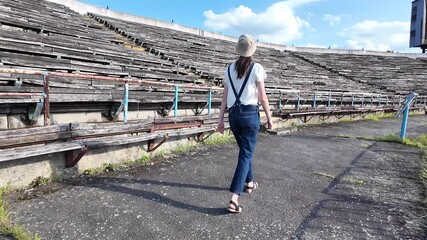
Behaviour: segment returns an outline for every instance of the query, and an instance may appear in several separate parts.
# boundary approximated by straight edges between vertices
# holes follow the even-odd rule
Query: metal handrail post
[[[178,85],[175,85],[175,92],[174,107],[174,117],[177,117],[178,115],[178,92],[179,88]]]
[[[50,93],[49,84],[49,74],[48,72],[44,72],[43,75],[43,90],[44,114],[44,126],[49,126],[50,124],[50,102],[49,97]]]
[[[407,123],[409,112],[409,105],[407,105],[406,107],[405,105],[405,110],[404,110],[402,123],[400,137],[402,140],[405,139],[406,135]]]
[[[365,98],[363,94],[362,96],[361,105],[362,108],[364,108],[364,102]]]
[[[123,122],[125,122],[126,124],[128,117],[128,106],[129,90],[129,84],[127,81],[124,86],[124,107],[123,118]]]
[[[209,89],[208,98],[208,114],[211,114],[211,109],[212,95],[212,91],[213,90]]]
[[[313,108],[316,108],[316,93],[314,93],[313,100]]]

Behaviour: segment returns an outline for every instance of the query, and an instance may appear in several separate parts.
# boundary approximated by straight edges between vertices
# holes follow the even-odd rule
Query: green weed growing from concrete
[[[348,178],[344,178],[340,180],[345,183],[359,185],[364,184],[364,181],[361,179]]]
[[[333,175],[327,173],[321,172],[313,172],[313,174],[327,178],[335,180],[338,180],[345,183],[354,184],[364,184],[364,181],[361,179],[348,178],[344,178],[340,179],[336,177]]]
[[[234,136],[231,134],[225,134],[223,135],[215,135],[211,136],[204,141],[204,144],[209,145],[214,145],[230,143],[235,141]]]
[[[142,155],[137,161],[136,159],[136,163],[140,164],[144,164],[148,163],[151,159],[151,155],[149,154],[146,154]]]
[[[313,172],[313,174],[324,177],[332,179],[335,179],[335,176],[333,175],[321,172]]]
[[[11,224],[9,219],[9,215],[7,211],[7,205],[5,200],[4,199],[4,195],[11,190],[11,189],[7,187],[5,188],[0,188],[0,235],[14,239],[21,240],[40,240],[40,238],[37,234],[33,235],[32,235],[24,230],[21,226],[17,225],[13,225]]]
[[[30,186],[33,187],[37,187],[44,186],[50,183],[51,181],[52,183],[52,179],[51,178],[39,176],[40,177],[38,177],[31,182]]]
[[[393,113],[382,113],[380,114],[376,114],[370,115],[365,117],[364,120],[379,121],[379,119],[386,118],[394,117],[396,115]]]
[[[200,145],[196,144],[182,144],[184,145],[179,145],[172,151],[175,153],[182,153],[187,152],[198,147]]]
[[[156,152],[155,157],[162,158],[170,154],[171,153],[167,150],[158,150],[160,151]]]
[[[373,140],[388,142],[394,142],[403,144],[408,146],[417,147],[422,149],[426,149],[427,147],[427,134],[422,134],[417,137],[418,138],[413,139],[407,138],[402,140],[399,136],[390,134],[386,136],[372,139]]]

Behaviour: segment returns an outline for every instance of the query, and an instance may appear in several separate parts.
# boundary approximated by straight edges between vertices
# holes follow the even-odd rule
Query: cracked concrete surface
[[[250,194],[243,194],[240,201],[244,208],[242,214],[228,214],[226,208],[230,195],[228,189],[236,163],[237,147],[235,143],[225,145],[205,147],[158,161],[153,165],[141,166],[49,186],[53,193],[45,193],[33,198],[38,189],[10,196],[10,210],[12,220],[34,233],[38,232],[43,239],[426,239],[425,218],[427,214],[421,203],[425,198],[425,187],[418,178],[421,154],[419,149],[398,144],[339,137],[344,136],[378,136],[400,131],[400,119],[391,118],[382,120],[317,126],[304,128],[298,132],[283,136],[260,135],[253,162],[255,179],[259,182],[259,188]],[[409,117],[408,136],[415,136],[427,132],[427,116]]]

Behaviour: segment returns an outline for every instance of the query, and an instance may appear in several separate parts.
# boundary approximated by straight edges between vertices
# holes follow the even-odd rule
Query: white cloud
[[[408,49],[410,22],[401,22],[397,21],[391,22],[381,22],[370,20],[365,20],[365,21],[357,23],[339,33],[340,36],[347,38],[346,43],[348,47],[355,49],[375,50],[382,51],[405,51]]]
[[[306,21],[295,15],[294,9],[302,5],[319,1],[321,0],[289,0],[287,1],[281,1],[273,4],[264,11],[256,14],[252,9],[242,5],[236,8],[231,9],[226,12],[217,14],[210,10],[204,12],[205,20],[205,26],[217,31],[222,31],[227,30],[238,34],[245,33],[249,33],[253,35],[261,41],[281,44],[285,44],[300,38],[303,36],[302,29],[306,28],[311,29],[309,22]]]
[[[342,18],[342,15],[338,15],[336,16],[328,14],[326,14],[323,16],[323,20],[328,22],[330,26],[333,26],[341,22]]]

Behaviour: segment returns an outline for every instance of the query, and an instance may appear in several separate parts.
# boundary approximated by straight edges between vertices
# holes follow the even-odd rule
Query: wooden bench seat
[[[0,162],[4,162],[9,161],[26,158],[56,153],[60,152],[64,152],[76,150],[81,149],[85,147],[84,143],[80,142],[64,142],[60,143],[52,143],[40,145],[20,147],[11,149],[0,149]]]

